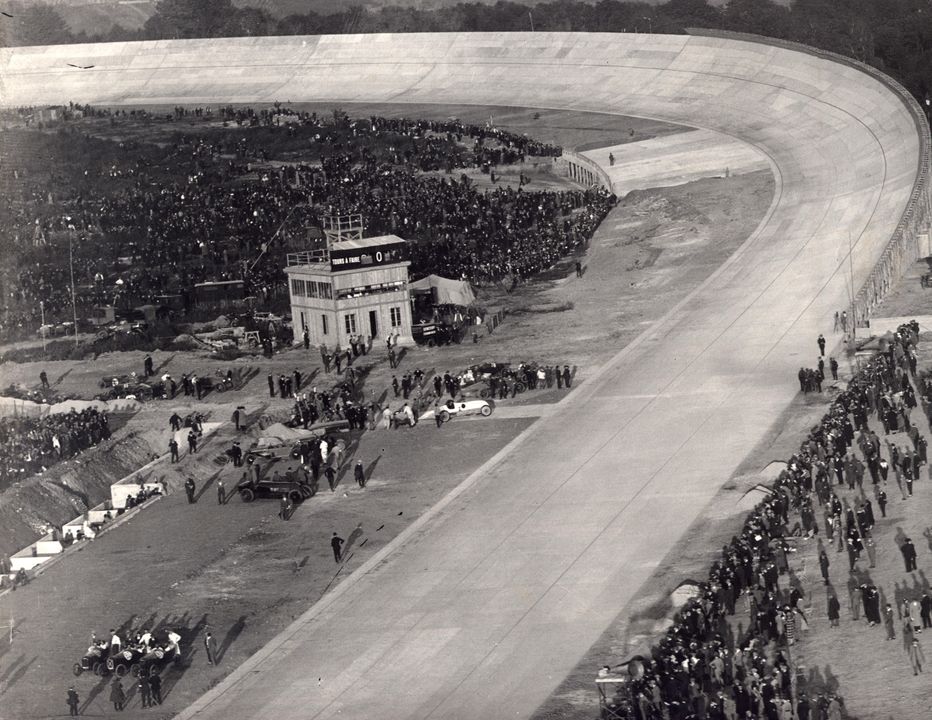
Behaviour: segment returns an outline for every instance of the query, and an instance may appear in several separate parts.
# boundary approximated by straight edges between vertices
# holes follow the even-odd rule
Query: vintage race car
[[[144,651],[140,648],[131,646],[123,649],[119,652],[107,658],[106,663],[107,670],[116,674],[117,676],[122,677],[126,675],[142,656]]]
[[[491,415],[494,409],[494,405],[489,400],[483,399],[459,399],[455,401],[451,399],[445,402],[436,408],[435,413],[442,422],[446,422],[455,416],[479,415],[486,416]]]
[[[106,646],[92,645],[81,659],[81,661],[73,664],[73,672],[75,676],[80,676],[83,672],[88,671],[100,676],[106,675],[108,672],[106,665],[107,655]]]
[[[180,656],[177,645],[169,644],[165,646],[157,646],[140,658],[138,664],[133,666],[133,674],[142,677],[148,677],[160,673],[168,663],[179,660]]]

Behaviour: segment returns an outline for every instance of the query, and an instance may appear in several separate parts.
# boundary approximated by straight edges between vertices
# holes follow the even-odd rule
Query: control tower
[[[405,240],[395,235],[364,237],[361,214],[327,216],[323,222],[324,237],[319,245],[302,252],[288,253],[285,271],[289,278],[290,301],[295,344],[303,343],[306,335],[311,345],[347,349],[351,334],[374,342],[395,336],[400,345],[413,344],[411,308],[408,287],[408,265]]]

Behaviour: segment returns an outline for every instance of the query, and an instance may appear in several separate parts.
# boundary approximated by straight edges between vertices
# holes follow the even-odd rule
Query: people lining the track
[[[93,407],[80,411],[73,410],[67,413],[50,414],[40,419],[21,417],[0,417],[0,488],[42,471],[55,464],[70,458],[110,437],[108,416]]]
[[[876,502],[885,516],[886,461],[881,458],[879,439],[867,422],[878,414],[886,432],[911,428],[907,412],[898,414],[902,425],[889,427],[883,413],[901,404],[911,388],[910,378],[919,383],[922,395],[932,391],[932,386],[915,377],[918,323],[901,326],[885,351],[869,360],[836,398],[772,485],[772,493],[748,515],[742,529],[725,546],[696,593],[678,612],[663,638],[650,649],[650,656],[634,659],[640,665],[616,696],[604,695],[604,717],[643,720],[743,719],[778,720],[793,718],[820,720],[842,718],[843,701],[831,693],[809,693],[797,687],[791,646],[810,625],[804,602],[808,592],[800,578],[792,574],[788,558],[799,538],[816,539],[819,544],[847,551],[849,577],[856,578],[851,611],[857,621],[862,607],[868,627],[881,626],[880,591],[869,579],[859,577],[856,564],[864,553],[873,568],[873,505],[861,488],[866,463]],[[922,465],[917,432],[911,447],[889,446],[899,486],[900,471]],[[828,616],[833,627],[838,623],[840,604],[831,584],[828,556],[822,551],[822,579],[828,591]],[[817,507],[823,511],[825,534],[820,537]],[[837,485],[845,485],[855,493],[849,498]],[[857,458],[856,445],[865,462]]]

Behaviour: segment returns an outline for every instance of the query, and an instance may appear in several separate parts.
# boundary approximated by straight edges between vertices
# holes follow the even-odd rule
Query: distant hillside
[[[129,30],[139,30],[154,13],[158,0],[19,0],[20,4],[29,6],[43,4],[53,6],[65,20],[72,32],[93,35],[109,31],[113,26],[118,25]],[[454,6],[463,0],[359,0],[355,2],[344,0],[232,0],[238,7],[251,7],[263,10],[276,19],[292,15],[313,12],[323,16],[343,12],[352,7],[358,7],[368,10],[377,10],[387,6],[394,6],[429,10]],[[531,6],[542,4],[550,0],[522,0],[522,4]],[[471,0],[480,4],[493,5],[500,0]],[[665,0],[643,0],[646,4],[657,5]],[[12,0],[0,0],[0,7],[7,7]],[[714,0],[709,4],[716,5],[723,4],[725,0]],[[594,6],[599,0],[581,0]]]

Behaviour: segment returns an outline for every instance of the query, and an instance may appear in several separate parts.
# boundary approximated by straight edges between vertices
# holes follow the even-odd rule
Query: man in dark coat
[[[571,388],[572,379],[572,375],[570,369],[568,365],[564,365],[563,374],[563,378],[564,384],[567,389]]]
[[[216,650],[214,641],[211,633],[207,631],[204,637],[204,643],[208,664],[212,665],[216,663]]]
[[[341,562],[342,555],[342,546],[345,541],[334,531],[331,540],[331,546],[336,564]]]
[[[362,461],[357,461],[354,469],[354,473],[357,483],[360,488],[364,488],[366,483],[366,478],[364,469]]]
[[[904,559],[905,568],[906,572],[916,571],[917,569],[916,559],[917,555],[915,547],[909,537],[904,542],[900,549]]]
[[[156,704],[161,705],[162,701],[161,690],[161,677],[157,674],[152,674],[149,679],[152,701]]]
[[[141,700],[142,708],[146,708],[152,706],[151,691],[151,687],[148,675],[144,674],[140,674],[137,686]]]
[[[113,682],[110,694],[110,700],[113,704],[115,710],[122,712],[125,701],[125,693],[119,678],[115,678]]]
[[[188,478],[185,482],[184,486],[187,496],[189,504],[195,503],[195,491],[196,487],[195,482],[192,478]]]
[[[73,685],[67,690],[67,699],[66,701],[69,708],[69,716],[79,716],[79,697]]]

